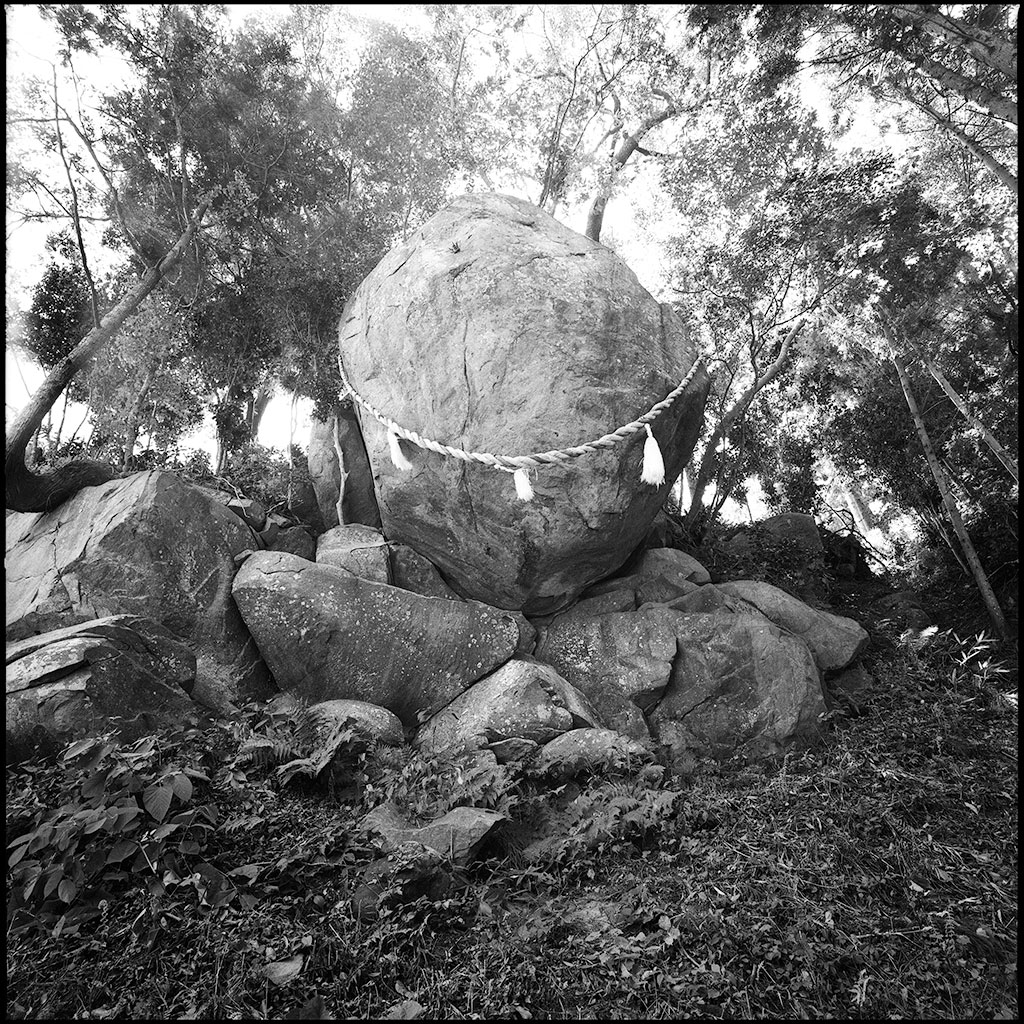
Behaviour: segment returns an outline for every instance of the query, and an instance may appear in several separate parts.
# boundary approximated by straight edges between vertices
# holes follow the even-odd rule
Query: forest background
[[[672,302],[699,342],[714,376],[705,429],[681,489],[680,510],[695,536],[714,528],[728,506],[816,512],[827,522],[855,525],[885,565],[923,589],[960,594],[966,583],[998,633],[1016,616],[1017,434],[1016,5],[421,5],[390,22],[343,6],[65,5],[8,6],[8,360],[32,387],[32,364],[48,377],[27,405],[9,391],[7,466],[59,470],[83,455],[129,470],[159,465],[253,483],[301,463],[300,402],[326,415],[338,395],[335,329],[343,304],[382,255],[455,195],[477,189],[524,197],[619,253],[658,299]],[[285,456],[256,444],[273,396],[283,396],[289,422]],[[197,450],[193,432],[205,421],[213,426],[213,451]]]

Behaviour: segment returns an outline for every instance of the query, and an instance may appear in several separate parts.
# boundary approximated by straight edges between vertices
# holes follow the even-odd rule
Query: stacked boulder
[[[509,474],[405,445],[411,471],[394,465],[387,429],[364,409],[340,404],[312,462],[323,517],[341,521],[317,538],[291,535],[249,502],[232,506],[167,472],[148,472],[86,489],[52,513],[7,516],[9,705],[26,734],[73,735],[89,717],[112,718],[113,705],[177,717],[192,699],[222,710],[281,690],[397,742],[399,731],[429,755],[467,749],[499,765],[529,759],[554,775],[643,765],[657,746],[671,759],[773,753],[815,739],[823,710],[822,673],[837,673],[854,661],[868,638],[856,623],[810,607],[765,583],[715,583],[696,559],[668,547],[635,554],[700,431],[708,381],[696,370],[689,385],[652,425],[666,464],[665,484],[650,487],[639,479],[644,435],[533,473],[533,501],[519,501]],[[522,454],[586,442],[640,416],[693,370],[697,352],[672,309],[657,303],[613,253],[518,199],[485,195],[460,198],[385,258],[353,296],[342,319],[340,345],[346,373],[367,400],[406,427],[467,450]]]
[[[429,754],[471,749],[493,753],[499,763],[530,758],[542,763],[606,765],[608,749],[637,753],[660,747],[665,758],[684,762],[699,756],[766,755],[815,742],[826,707],[822,679],[851,665],[866,646],[867,633],[852,620],[813,608],[769,584],[753,581],[712,584],[707,570],[692,557],[672,549],[648,550],[622,575],[597,583],[564,613],[534,619],[536,646],[523,648],[522,616],[448,594],[414,593],[413,585],[430,592],[444,581],[404,545],[390,545],[380,533],[353,523],[321,536],[316,564],[279,553],[261,552],[249,558],[235,580],[233,595],[279,685],[310,700],[362,699],[397,714],[418,747]]]

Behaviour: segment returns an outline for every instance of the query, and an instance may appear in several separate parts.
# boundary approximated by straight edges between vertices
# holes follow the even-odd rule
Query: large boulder
[[[279,686],[312,702],[337,699],[362,700],[391,710],[410,728],[445,706],[471,684],[511,658],[518,642],[518,629],[513,616],[478,604],[423,597],[385,584],[370,582],[336,566],[310,563],[289,554],[263,551],[250,556],[236,575],[233,596]]]
[[[655,706],[667,688],[676,654],[675,621],[679,614],[652,607],[650,611],[611,613],[588,617],[568,613],[554,617],[537,648],[536,657],[551,666],[590,700],[607,726],[631,738],[642,740],[650,737],[643,715]]]
[[[718,584],[717,589],[726,595],[749,603],[770,620],[802,639],[811,651],[818,666],[823,671],[833,671],[841,669],[853,662],[868,646],[869,635],[855,620],[810,607],[800,600],[769,584],[758,581],[742,580]]]
[[[13,642],[6,646],[6,756],[8,764],[37,754],[50,754],[69,741],[113,728],[128,740],[184,720],[196,708],[188,695],[195,685],[196,660],[191,651],[163,626],[150,619],[121,615],[101,618]]]
[[[326,421],[313,417],[308,447],[307,466],[320,513],[326,529],[347,523],[360,523],[377,528],[381,525],[365,448],[352,402],[337,402],[334,412]]]
[[[816,741],[820,736],[820,720],[826,709],[820,674],[805,643],[760,617],[730,613],[686,614],[668,612],[676,617],[674,634],[679,649],[667,692],[648,718],[654,733],[672,757],[683,761],[696,756],[723,758],[739,753],[749,756],[764,756]]]
[[[197,657],[195,700],[219,708],[245,698],[265,698],[274,692],[267,671],[230,595],[236,556],[260,544],[250,528],[221,502],[169,472],[149,471],[84,489],[50,513],[11,513],[6,519],[7,640],[15,640],[103,616],[125,614],[155,619],[188,644]]]
[[[631,421],[667,395],[687,373],[698,355],[677,315],[646,292],[626,265],[609,249],[574,232],[528,202],[504,196],[476,194],[457,199],[386,256],[347,304],[340,327],[340,348],[348,378],[367,401],[403,427],[466,450],[517,455],[581,444]],[[616,446],[532,473],[533,502],[519,502],[510,475],[403,444],[413,471],[401,471],[391,463],[387,429],[360,407],[359,415],[386,537],[423,553],[462,595],[536,616],[566,608],[586,586],[618,568],[636,548],[690,454],[701,425],[708,380],[700,368],[688,388],[652,425],[667,466],[665,484],[654,488],[639,481],[645,433],[639,432]]]
[[[791,541],[807,558],[824,557],[824,546],[815,519],[811,514],[788,512],[772,516],[757,523],[757,528],[778,540]]]
[[[598,725],[598,714],[586,699],[549,666],[537,662],[513,659],[486,678],[477,682],[424,724],[417,736],[417,745],[431,753],[450,747],[478,746],[517,737],[542,744],[571,729]]]

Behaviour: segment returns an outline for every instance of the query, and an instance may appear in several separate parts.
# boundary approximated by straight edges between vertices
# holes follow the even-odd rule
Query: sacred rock
[[[571,230],[528,202],[501,195],[475,194],[456,199],[383,259],[347,303],[340,327],[340,352],[351,386],[383,416],[424,437],[468,451],[522,456],[584,444],[636,419],[672,392],[692,367],[698,353],[678,315],[654,299],[613,251]],[[701,366],[684,392],[652,424],[665,464],[665,483],[653,487],[640,481],[646,433],[639,430],[615,446],[530,471],[533,500],[520,501],[510,473],[441,455],[404,440],[400,448],[413,469],[401,470],[391,461],[388,429],[363,407],[357,407],[385,536],[426,556],[461,595],[529,615],[550,614],[568,606],[587,586],[619,568],[639,544],[693,448],[702,420],[709,379]]]

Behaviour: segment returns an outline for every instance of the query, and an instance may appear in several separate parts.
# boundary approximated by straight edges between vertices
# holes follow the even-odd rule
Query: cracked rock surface
[[[231,511],[197,487],[168,472],[148,471],[85,489],[50,513],[11,513],[6,518],[7,640],[12,640],[104,616],[124,614],[153,618],[187,643],[197,656],[195,700],[217,707],[245,697],[267,697],[273,692],[263,663],[231,597],[230,588],[235,569],[234,556],[257,545],[252,531]]]
[[[340,350],[349,378],[365,399],[407,429],[463,450],[518,455],[582,444],[633,420],[675,388],[697,356],[678,316],[653,298],[614,252],[570,230],[531,204],[507,196],[475,194],[455,200],[382,260],[345,307],[340,329]],[[638,545],[691,451],[701,425],[708,381],[700,370],[688,389],[653,425],[666,464],[666,484],[656,489],[639,481],[645,433],[641,431],[614,447],[532,472],[533,502],[518,502],[509,474],[401,443],[413,470],[402,472],[391,463],[386,428],[363,410],[358,411],[385,535],[425,555],[462,596],[530,615],[550,614],[567,606],[589,584],[617,569]]]
[[[6,753],[7,764],[39,753],[50,754],[72,739],[92,734],[111,725],[111,718],[119,719],[117,730],[128,740],[180,721],[195,708],[188,696],[195,684],[196,660],[191,651],[156,621],[135,616],[121,615],[105,617],[9,643],[6,648]]]
[[[557,616],[549,626],[537,650],[537,657],[551,665],[591,701],[608,727],[631,738],[642,740],[650,736],[642,712],[654,707],[667,688],[676,652],[675,628],[677,613],[656,607],[648,611],[611,613],[594,616]]]
[[[717,613],[677,614],[675,635],[678,652],[667,691],[648,719],[660,743],[676,755],[697,755],[725,758],[742,749],[747,756],[773,754],[802,743],[811,743],[819,737],[819,719],[826,709],[820,674],[805,643],[775,625],[756,616]]]

